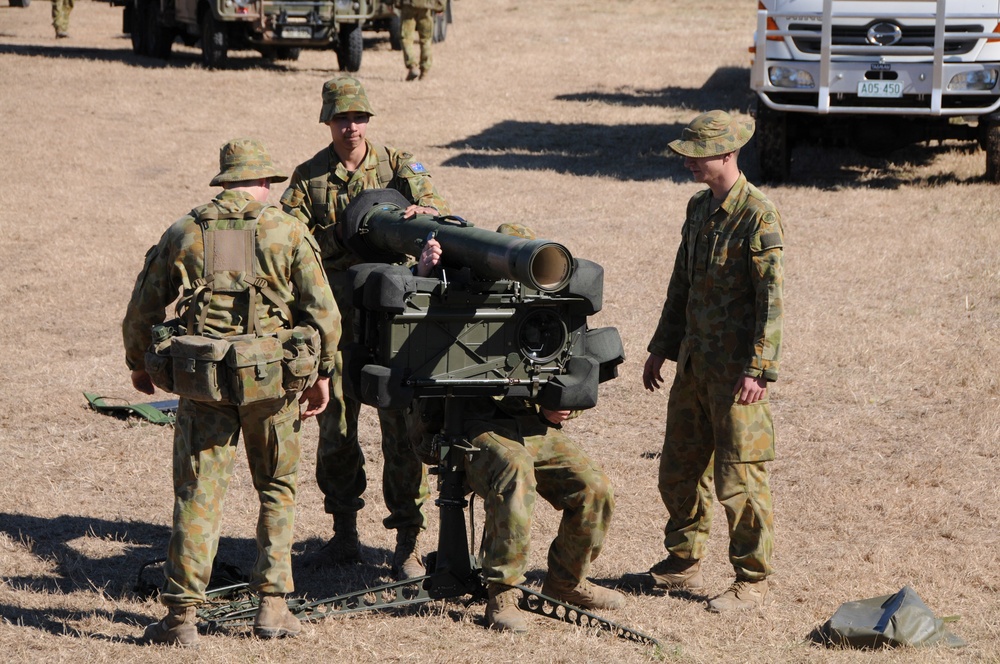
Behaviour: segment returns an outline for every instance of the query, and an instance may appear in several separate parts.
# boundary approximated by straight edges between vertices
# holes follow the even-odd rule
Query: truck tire
[[[783,182],[789,177],[791,152],[789,138],[787,113],[771,109],[758,98],[756,118],[756,128],[757,146],[761,179],[765,182]]]
[[[131,19],[128,28],[132,45],[133,54],[143,56],[148,55],[147,38],[145,29],[148,6],[146,0],[136,0],[128,6],[132,9],[129,13]]]
[[[31,0],[10,0],[10,6],[15,7],[23,7],[21,8],[28,7],[30,4]]]
[[[145,31],[145,40],[146,54],[155,58],[166,60],[170,57],[174,34],[172,30],[160,23],[161,11],[158,2],[148,2],[145,11],[145,22],[141,29]]]
[[[363,49],[363,38],[360,24],[343,24],[339,30],[339,41],[337,49],[338,63],[342,71],[357,72],[360,68]]]
[[[402,50],[401,17],[395,13],[387,19],[388,25],[389,40],[392,50],[398,51]]]
[[[988,182],[996,184],[1000,182],[1000,123],[993,121],[989,121],[982,132],[981,143],[986,155],[986,161],[985,178]]]
[[[210,10],[205,12],[202,24],[202,35],[201,44],[203,66],[209,69],[218,69],[225,67],[228,57],[228,42],[223,25],[219,23]]]
[[[282,46],[276,48],[274,52],[274,59],[281,61],[297,61],[301,54],[301,48],[299,47]]]

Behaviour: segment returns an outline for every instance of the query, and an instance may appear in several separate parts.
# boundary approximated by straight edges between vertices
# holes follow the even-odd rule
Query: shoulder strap
[[[394,178],[394,170],[391,161],[391,157],[387,147],[379,144],[372,144],[377,160],[376,175],[379,187],[384,188],[388,187]]]
[[[330,211],[328,202],[329,180],[332,163],[330,156],[331,148],[327,147],[322,150],[307,162],[310,169],[307,187],[312,202],[311,211],[312,223],[322,226],[329,224],[329,217]]]

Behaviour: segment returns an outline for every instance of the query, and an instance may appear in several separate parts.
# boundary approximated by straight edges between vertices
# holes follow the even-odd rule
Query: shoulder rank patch
[[[776,232],[761,233],[760,239],[761,251],[765,251],[774,248],[783,247],[783,241],[781,235]]]
[[[422,163],[418,162],[411,162],[409,165],[411,169],[414,173],[426,173],[426,169]]]
[[[768,225],[773,224],[777,220],[777,216],[773,211],[769,211],[764,213],[761,217],[761,223]]]

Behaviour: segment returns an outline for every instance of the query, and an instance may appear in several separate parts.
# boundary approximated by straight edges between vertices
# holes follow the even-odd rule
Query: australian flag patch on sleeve
[[[412,162],[410,165],[411,170],[415,173],[425,173],[426,169],[422,163],[418,162]]]

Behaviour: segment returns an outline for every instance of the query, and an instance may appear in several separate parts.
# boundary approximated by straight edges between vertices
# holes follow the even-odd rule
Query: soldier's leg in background
[[[712,519],[712,468],[714,448],[713,432],[704,393],[689,371],[677,372],[670,391],[664,440],[659,466],[658,486],[661,498],[668,512],[668,521],[664,530],[664,546],[671,555],[687,560],[699,560],[704,556]]]
[[[358,422],[360,403],[344,397],[339,370],[332,382],[334,387],[327,409],[317,416],[320,434],[317,450],[316,481],[324,496],[324,510],[330,514],[355,513],[364,507],[363,494],[367,486],[364,457],[358,439]]]
[[[508,585],[523,583],[526,567],[536,493],[536,483],[533,471],[533,459],[523,445],[515,440],[512,433],[487,430],[471,436],[471,444],[480,451],[466,456],[466,469],[468,485],[483,499],[485,513],[482,572],[484,582]]]
[[[300,439],[301,423],[297,398],[292,397],[242,407],[240,411],[247,458],[254,486],[258,494],[260,505],[256,534],[258,553],[251,584],[253,590],[262,594],[285,594],[294,591],[291,562],[295,506],[296,482],[301,450]]]
[[[421,528],[426,528],[426,516],[422,510],[429,494],[426,469],[413,450],[407,431],[405,410],[378,409],[378,416],[382,435],[383,469],[383,496],[390,515],[382,521],[386,529]]]
[[[613,491],[607,476],[576,444],[560,431],[552,429],[545,435],[525,437],[525,446],[534,459],[534,469],[538,494],[563,513],[557,535],[551,543],[548,553],[548,581],[554,580],[571,588],[586,578],[592,562],[600,553],[614,507]]]
[[[755,581],[765,578],[772,572],[769,561],[773,547],[773,526],[772,503],[767,473],[763,463],[774,459],[774,433],[772,415],[767,397],[751,405],[738,405],[727,386],[718,385],[712,402],[712,418],[717,443],[715,476],[716,492],[726,511],[730,534],[730,558],[739,579]]]
[[[433,12],[430,8],[419,10],[416,27],[419,38],[420,52],[420,61],[419,65],[421,73],[424,75],[429,72],[433,64],[432,51],[434,25]]]
[[[173,472],[175,497],[172,531],[168,547],[165,569],[166,581],[160,600],[169,607],[191,606],[203,602],[218,544],[223,502],[233,470],[239,429],[239,415],[236,407],[196,402],[181,398],[175,422]]]
[[[417,27],[417,10],[411,7],[405,6],[400,8],[401,20],[401,40],[405,66],[411,72],[419,69],[418,60],[417,46],[414,42],[414,38]]]

